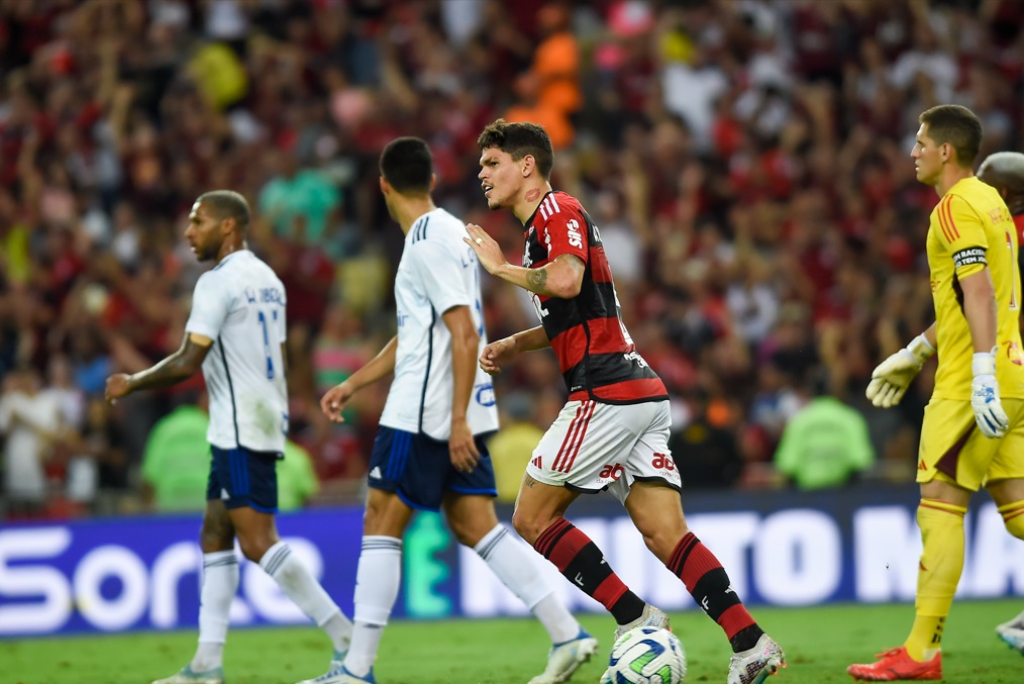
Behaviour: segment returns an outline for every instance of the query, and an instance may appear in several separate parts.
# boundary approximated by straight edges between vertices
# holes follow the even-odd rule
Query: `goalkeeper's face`
[[[947,144],[938,145],[928,134],[927,124],[922,124],[916,136],[915,144],[910,155],[915,161],[916,178],[919,182],[933,186],[938,185],[944,161],[944,156],[948,155]]]

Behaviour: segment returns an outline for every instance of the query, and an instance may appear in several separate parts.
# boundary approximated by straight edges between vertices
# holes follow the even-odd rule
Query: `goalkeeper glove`
[[[875,407],[889,408],[898,404],[923,365],[936,351],[922,333],[906,347],[893,354],[875,368],[866,391],[866,396]]]
[[[972,371],[973,375],[971,403],[978,427],[985,436],[991,438],[999,438],[1004,436],[1008,428],[1008,418],[1001,404],[998,384],[995,374],[995,354],[999,348],[995,348],[990,352],[975,353],[972,362]]]

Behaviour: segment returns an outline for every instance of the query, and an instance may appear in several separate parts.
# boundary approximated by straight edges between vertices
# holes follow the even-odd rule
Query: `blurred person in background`
[[[179,350],[148,369],[132,374],[114,374],[107,379],[105,397],[110,403],[135,391],[172,386],[191,378],[201,367],[210,396],[210,423],[207,435],[213,457],[209,473],[201,539],[204,561],[198,647],[192,660],[179,672],[153,684],[223,684],[223,652],[232,601],[238,589],[239,571],[234,549],[236,537],[244,555],[271,576],[285,594],[331,638],[336,659],[347,651],[353,627],[313,576],[278,536],[274,516],[278,506],[276,463],[283,453],[288,425],[285,340],[286,302],[284,287],[272,270],[249,250],[245,239],[252,219],[247,200],[235,191],[218,190],[201,194],[192,207],[185,236],[199,262],[214,261],[214,268],[201,276],[195,286],[191,312]]]
[[[488,447],[494,467],[498,501],[505,503],[515,503],[522,477],[522,473],[531,455],[544,433],[531,419],[533,409],[531,396],[524,392],[513,392],[504,398],[500,405],[501,426],[498,432],[488,442]]]
[[[28,365],[15,369],[4,376],[0,404],[0,434],[4,435],[4,496],[9,516],[14,517],[36,517],[44,513],[47,491],[46,462],[51,455],[53,443],[58,437],[61,426],[61,405],[58,397],[54,394],[42,392],[41,379],[37,371]]]
[[[402,540],[415,509],[442,510],[457,540],[478,554],[504,585],[517,596],[544,626],[553,642],[544,672],[531,680],[531,684],[551,684],[565,680],[597,650],[597,640],[590,636],[543,582],[530,554],[497,519],[492,498],[497,495],[494,470],[485,439],[499,428],[492,383],[475,362],[487,342],[482,313],[478,261],[463,243],[466,233],[463,222],[434,204],[432,193],[437,182],[431,150],[421,138],[401,137],[388,142],[380,156],[380,189],[392,218],[397,222],[406,240],[394,286],[398,312],[398,332],[374,358],[321,398],[321,409],[330,420],[342,423],[344,408],[358,391],[394,373],[370,459],[369,486],[354,600],[355,610],[352,646],[346,658],[332,662],[327,674],[301,684],[351,684],[374,681],[373,668],[382,635],[401,586]]]
[[[1016,152],[996,152],[986,158],[979,168],[978,175],[979,179],[995,188],[1003,199],[1013,217],[1017,230],[1018,250],[1024,243],[1024,153]],[[1024,654],[1024,610],[1017,617],[996,627],[997,634],[1012,647]],[[1018,263],[1024,280],[1024,256],[1018,251]],[[1019,516],[1024,516],[1024,510],[1015,513]]]
[[[142,496],[144,506],[161,513],[203,511],[206,506],[206,485],[211,469],[210,447],[207,437],[210,422],[208,395],[204,392],[196,396],[186,392],[178,396],[179,405],[156,423],[150,433],[142,459],[141,475],[143,483]]]
[[[1021,348],[1020,316],[1021,278],[1017,257],[1016,227],[1000,193],[974,176],[973,166],[982,142],[982,124],[974,113],[960,105],[938,105],[922,112],[912,153],[918,181],[934,188],[940,199],[932,213],[928,232],[927,254],[936,321],[904,348],[891,355],[875,369],[865,395],[876,405],[887,408],[898,404],[925,362],[939,351],[939,360],[934,389],[923,420],[917,477],[921,498],[917,516],[923,540],[913,625],[904,645],[882,652],[875,663],[850,665],[846,671],[856,679],[868,681],[942,680],[942,640],[944,627],[963,568],[965,548],[964,521],[971,495],[983,486],[990,492],[1009,534],[1024,540],[1024,352]]]
[[[825,387],[821,387],[816,396],[796,412],[786,425],[774,457],[775,467],[802,490],[841,486],[848,483],[857,474],[871,468],[876,457],[870,441],[867,423],[862,414],[844,403],[836,396],[828,394]]]
[[[278,460],[276,469],[278,485],[278,510],[283,511],[294,511],[303,508],[319,490],[319,481],[314,470],[310,453],[303,447],[288,439],[285,444],[284,453],[284,458]]]
[[[707,488],[725,489],[734,486],[740,478],[743,462],[735,433],[727,424],[729,410],[721,400],[712,401],[705,390],[699,389],[691,393],[690,410],[692,417],[682,428],[673,431],[669,440],[669,446],[684,486],[692,489]]]

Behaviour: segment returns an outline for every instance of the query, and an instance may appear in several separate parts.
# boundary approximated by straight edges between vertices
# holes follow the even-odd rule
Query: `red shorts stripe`
[[[585,420],[582,425],[579,437],[573,450],[568,462],[563,464],[562,472],[569,473],[573,465],[585,439],[588,426],[596,407],[596,402],[589,402]]]
[[[567,452],[567,450],[571,450],[571,444],[574,438],[574,434],[578,430],[580,418],[586,407],[585,403],[579,406],[575,415],[571,422],[554,461],[552,465],[552,470],[558,470],[559,463]]]

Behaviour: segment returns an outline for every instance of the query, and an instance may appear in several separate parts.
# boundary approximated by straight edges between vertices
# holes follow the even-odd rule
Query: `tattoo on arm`
[[[523,477],[525,478],[523,484],[527,487],[532,488],[539,482],[527,474]]]
[[[529,272],[526,279],[530,290],[539,294],[549,294],[545,287],[548,275],[545,269],[534,269]]]

